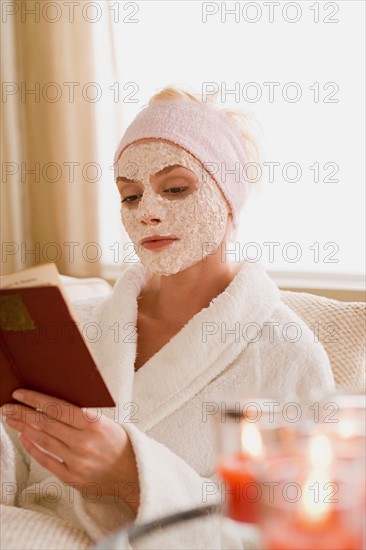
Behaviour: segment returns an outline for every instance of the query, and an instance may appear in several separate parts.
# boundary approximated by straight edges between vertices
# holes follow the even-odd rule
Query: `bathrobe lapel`
[[[116,400],[131,401],[139,409],[134,419],[138,419],[140,429],[146,432],[191,399],[232,364],[270,317],[279,301],[279,290],[259,264],[244,263],[241,269],[226,290],[212,301],[209,306],[199,312],[162,348],[135,373],[136,342],[126,341],[126,337],[113,345],[110,334],[103,340],[101,357],[109,363],[105,378]],[[150,276],[140,263],[127,268],[115,288],[109,307],[105,307],[100,319],[101,326],[106,330],[116,322],[116,307],[119,311],[119,323],[122,330],[128,323],[131,330],[137,319],[137,298],[143,285]]]
[[[260,328],[270,317],[279,299],[278,289],[261,267],[249,263],[244,265],[227,289],[213,300],[208,307],[199,312],[162,348],[136,372],[133,388],[133,401],[139,405],[139,420],[144,431],[148,430],[179,408],[197,394],[232,363],[250,342],[242,337],[242,330],[248,323],[255,324]]]
[[[134,366],[137,349],[137,338],[136,327],[138,308],[137,299],[143,286],[150,276],[140,263],[130,265],[124,269],[111,294],[96,307],[93,316],[93,323],[97,328],[99,337],[90,342],[95,359],[99,368],[116,404],[116,408],[108,409],[103,409],[103,413],[120,423],[126,421],[137,422],[136,414],[137,404],[132,403],[132,390],[134,375]]]

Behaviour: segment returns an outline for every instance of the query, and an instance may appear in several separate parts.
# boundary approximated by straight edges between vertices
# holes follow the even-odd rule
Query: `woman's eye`
[[[163,191],[165,192],[163,193],[174,194],[178,194],[183,193],[189,188],[187,187],[174,187]]]
[[[134,202],[142,196],[143,195],[131,195],[126,197],[121,200],[122,203],[126,202],[128,203],[132,203]]]

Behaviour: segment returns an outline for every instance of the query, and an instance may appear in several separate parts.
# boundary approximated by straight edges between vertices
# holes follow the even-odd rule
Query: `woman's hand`
[[[104,415],[96,414],[98,410],[83,409],[61,400],[38,392],[22,389],[13,393],[13,397],[26,405],[10,404],[4,405],[2,411],[8,425],[20,433],[19,438],[27,451],[37,462],[67,484],[82,490],[88,484],[88,495],[92,489],[100,496],[113,495],[123,500],[136,512],[139,504],[139,487],[136,463],[133,449],[127,434],[123,427]]]

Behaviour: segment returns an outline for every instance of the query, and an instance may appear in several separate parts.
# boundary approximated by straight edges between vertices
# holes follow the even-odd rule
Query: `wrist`
[[[140,501],[140,489],[138,473],[136,459],[132,445],[127,433],[124,431],[126,440],[121,458],[119,462],[120,468],[116,482],[110,485],[106,490],[106,494],[115,497],[116,501],[121,500],[125,503],[136,513],[138,509]]]

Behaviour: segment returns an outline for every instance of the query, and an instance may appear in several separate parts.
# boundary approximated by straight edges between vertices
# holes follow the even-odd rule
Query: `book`
[[[30,389],[50,395],[81,407],[114,407],[115,403],[98,369],[88,345],[83,336],[55,264],[42,264],[0,278],[0,406],[6,403],[17,403],[12,397],[12,392],[18,388]]]

